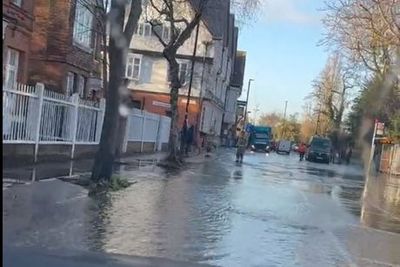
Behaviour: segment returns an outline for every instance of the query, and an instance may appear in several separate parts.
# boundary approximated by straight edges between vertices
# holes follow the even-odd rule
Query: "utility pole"
[[[286,120],[286,116],[287,108],[288,101],[285,101],[285,105],[284,114],[284,120]]]
[[[248,84],[247,94],[246,101],[245,111],[244,118],[244,124],[246,125],[247,114],[248,110],[248,105],[249,97],[251,82],[255,80],[253,79],[249,79]]]
[[[195,40],[193,52],[191,62],[191,69],[189,85],[187,99],[185,114],[185,118],[183,124],[183,135],[186,135],[188,132],[188,116],[189,108],[191,93],[193,79],[194,71],[195,60],[196,56],[199,31],[199,29],[200,23],[198,23],[196,30]],[[186,145],[184,140],[182,138],[181,143],[181,154],[186,149]]]
[[[283,129],[282,138],[285,139],[286,129],[286,117],[287,107],[288,101],[285,101],[284,116],[283,125]]]
[[[318,135],[319,125],[320,121],[321,107],[321,103],[319,106],[318,113],[317,122],[316,126],[315,135]]]
[[[187,98],[186,108],[185,117],[185,122],[183,123],[186,123],[188,116],[189,108],[191,93],[192,86],[194,73],[195,58],[196,56],[198,39],[200,24],[199,22],[196,29],[195,41],[193,53],[191,61],[191,69],[189,85],[188,93]]]

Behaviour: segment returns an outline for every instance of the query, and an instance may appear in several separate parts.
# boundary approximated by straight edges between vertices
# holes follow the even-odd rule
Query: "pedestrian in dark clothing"
[[[352,154],[352,149],[353,148],[349,147],[346,154],[346,164],[349,165]]]
[[[190,149],[193,143],[194,131],[194,126],[192,126],[194,125],[190,126],[187,132],[186,144],[186,148],[185,152],[187,156],[190,151]]]
[[[188,130],[187,123],[185,122],[182,128],[181,135],[181,150],[183,154],[183,151],[186,151],[186,147],[188,136]]]

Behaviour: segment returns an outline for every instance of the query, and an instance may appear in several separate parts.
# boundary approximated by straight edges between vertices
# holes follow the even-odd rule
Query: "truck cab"
[[[272,131],[272,127],[262,126],[253,126],[251,129],[250,135],[250,139],[249,141],[252,151],[267,151],[267,153],[270,149],[270,143]]]

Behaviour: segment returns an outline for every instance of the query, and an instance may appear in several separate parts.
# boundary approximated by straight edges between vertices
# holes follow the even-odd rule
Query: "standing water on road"
[[[176,173],[167,173],[152,164],[140,169],[122,166],[119,173],[139,182],[124,190],[93,198],[86,198],[86,190],[68,183],[56,182],[37,183],[35,189],[22,186],[4,192],[16,196],[18,200],[11,205],[5,204],[3,217],[5,242],[16,245],[36,245],[52,249],[72,248],[108,252],[121,254],[158,257],[224,266],[348,266],[352,265],[367,266],[375,261],[383,263],[400,264],[400,259],[394,249],[400,245],[400,233],[398,181],[390,180],[387,187],[382,183],[373,194],[365,187],[361,168],[354,166],[328,165],[298,161],[298,157],[261,153],[247,154],[242,165],[235,165],[233,150],[222,150],[210,160],[190,164],[188,168]],[[373,243],[381,245],[378,252]],[[364,248],[359,248],[359,242],[363,242]]]

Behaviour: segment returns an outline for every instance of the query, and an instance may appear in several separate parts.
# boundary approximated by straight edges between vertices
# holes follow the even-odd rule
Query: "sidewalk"
[[[7,166],[3,166],[3,190],[6,182],[7,187],[8,185],[18,183],[27,183],[35,181],[39,181],[45,179],[55,178],[75,175],[89,173],[91,170],[93,165],[94,159],[81,159],[77,160],[60,162],[44,162],[36,164],[31,164],[20,167],[7,168]],[[122,164],[127,164],[140,161],[158,161],[168,154],[164,152],[160,152],[156,153],[150,153],[144,154],[142,153],[122,158],[119,163]]]
[[[23,267],[27,266],[38,267],[48,266],[67,267],[203,267],[211,266],[211,265],[191,263],[159,258],[149,257],[128,256],[124,255],[91,252],[85,251],[69,251],[64,250],[60,251],[48,251],[38,248],[5,247],[3,251],[4,258],[3,261],[3,266],[10,267]]]
[[[94,159],[83,159],[79,160],[59,162],[44,162],[36,164],[31,164],[21,167],[17,167],[7,168],[7,166],[3,166],[3,190],[8,188],[13,185],[18,184],[25,184],[42,180],[76,176],[90,173],[93,165]],[[121,158],[120,160],[116,160],[115,167],[117,173],[120,165],[121,169],[125,166],[129,169],[140,169],[145,166],[153,166],[169,154],[165,152],[158,152],[156,153],[145,153],[147,154],[140,153]],[[208,159],[212,159],[214,157],[206,157],[206,154],[215,154],[215,152],[211,153],[204,153],[198,154],[198,151],[192,151],[188,157],[184,157],[184,161],[189,164],[193,164],[200,163]]]

